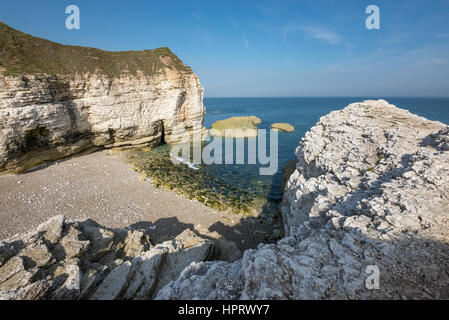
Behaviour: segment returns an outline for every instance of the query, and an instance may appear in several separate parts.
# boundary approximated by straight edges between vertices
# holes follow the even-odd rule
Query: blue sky
[[[115,1],[85,0],[23,1],[2,1],[0,8],[0,20],[21,31],[61,43],[94,47],[106,50],[137,50],[168,46],[199,75],[207,97],[278,96],[449,96],[449,0],[282,0],[274,1],[226,0],[145,1],[141,0]],[[65,8],[72,4],[78,5],[81,12],[81,29],[68,31],[65,27]],[[365,26],[365,7],[373,4],[380,8],[380,30],[368,30]]]

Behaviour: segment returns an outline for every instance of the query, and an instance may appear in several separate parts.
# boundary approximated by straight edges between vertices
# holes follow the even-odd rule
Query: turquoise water
[[[235,116],[245,116],[254,115],[262,119],[262,123],[256,126],[260,129],[268,129],[273,122],[287,122],[295,126],[295,131],[291,133],[279,132],[279,164],[277,173],[273,176],[259,176],[259,165],[217,165],[203,166],[202,169],[214,175],[218,176],[228,184],[235,186],[244,190],[250,190],[256,194],[267,197],[272,200],[278,201],[282,195],[280,184],[283,166],[289,161],[295,159],[294,153],[302,136],[323,116],[334,110],[340,109],[351,103],[371,99],[379,99],[375,97],[328,97],[318,98],[205,98],[204,102],[207,112],[204,123],[208,129],[215,121]],[[449,98],[385,98],[388,102],[422,116],[432,120],[437,120],[449,125]]]
[[[295,131],[290,133],[284,132],[278,132],[278,169],[274,175],[266,176],[259,174],[259,168],[268,166],[259,164],[196,164],[192,168],[186,165],[175,166],[170,159],[171,146],[163,145],[152,150],[135,150],[130,153],[129,160],[135,166],[136,170],[145,174],[152,181],[155,186],[175,191],[185,197],[199,201],[211,207],[224,211],[229,210],[235,213],[269,212],[282,197],[281,183],[282,175],[282,168],[288,161],[296,159],[294,152],[304,134],[323,116],[334,110],[340,109],[351,103],[373,98],[341,97],[337,98],[206,98],[204,102],[207,110],[204,123],[208,129],[216,121],[235,116],[248,116],[253,115],[259,117],[263,122],[256,126],[260,129],[268,129],[273,122],[287,122],[295,127]],[[432,120],[438,120],[449,125],[449,98],[389,98],[389,102]],[[235,163],[236,148],[235,139],[225,139],[234,144],[233,159]],[[249,139],[245,139],[245,152],[247,152]],[[226,157],[226,150],[222,150],[222,162]],[[245,163],[248,158],[245,154]]]

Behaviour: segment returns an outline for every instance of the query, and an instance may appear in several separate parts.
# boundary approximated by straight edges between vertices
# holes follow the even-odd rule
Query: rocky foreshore
[[[241,253],[233,243],[221,238],[215,233],[211,233],[199,226],[192,230],[188,229],[172,240],[154,245],[147,231],[129,228],[117,229],[106,228],[89,219],[84,221],[68,221],[61,215],[48,220],[32,232],[10,238],[0,242],[0,299],[90,299],[94,300],[129,299],[151,299],[159,289],[179,276],[183,270],[193,262],[215,259],[232,261],[241,257]]]
[[[449,298],[449,185],[449,127],[439,122],[430,121],[380,100],[355,103],[325,116],[305,135],[296,151],[297,158],[296,167],[287,182],[280,209],[286,236],[275,244],[260,244],[257,249],[246,250],[239,260],[233,243],[216,241],[202,230],[186,231],[173,240],[153,245],[145,231],[128,229],[115,230],[102,227],[93,221],[68,222],[61,216],[54,218],[27,235],[19,235],[0,243],[0,298],[9,299],[284,299],[422,299]]]

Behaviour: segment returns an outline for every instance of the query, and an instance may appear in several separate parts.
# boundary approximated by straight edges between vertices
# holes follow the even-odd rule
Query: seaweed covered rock
[[[217,121],[213,123],[210,132],[212,135],[224,137],[229,138],[238,138],[253,137],[257,137],[258,131],[256,125],[261,123],[261,119],[255,116],[249,116],[247,117],[233,117],[226,119]]]
[[[281,131],[286,132],[292,132],[296,129],[293,126],[287,123],[274,123],[269,127],[273,130]]]

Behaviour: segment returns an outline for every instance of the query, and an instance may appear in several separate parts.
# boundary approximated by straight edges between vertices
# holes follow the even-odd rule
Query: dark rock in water
[[[255,216],[259,215],[267,201],[266,190],[262,185],[258,190],[254,190],[239,188],[232,184],[225,181],[222,176],[210,173],[205,166],[194,170],[184,163],[174,164],[171,160],[169,154],[169,146],[164,146],[151,151],[135,150],[127,152],[127,158],[130,164],[134,166],[136,170],[144,175],[144,179],[150,180],[155,187],[174,191],[183,196],[189,199],[198,201],[214,209],[234,214],[251,215]]]

